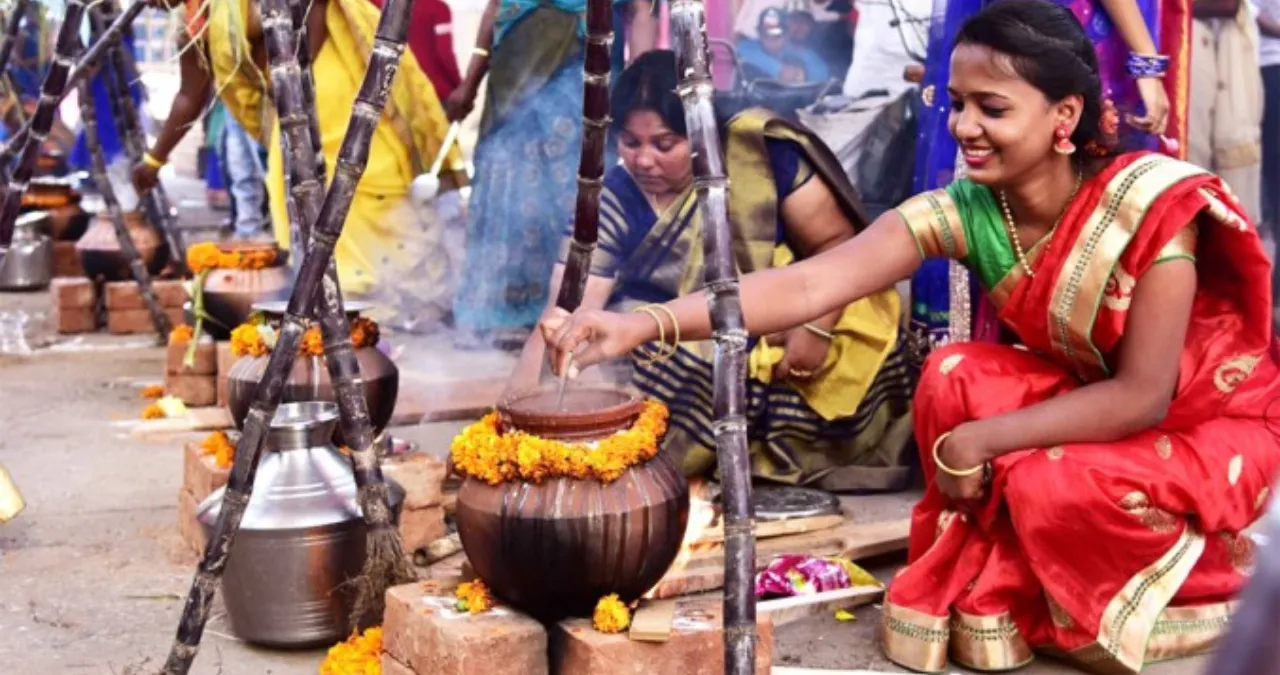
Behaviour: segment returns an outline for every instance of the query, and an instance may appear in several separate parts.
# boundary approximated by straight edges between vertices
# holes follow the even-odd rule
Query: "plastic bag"
[[[820,558],[803,555],[784,555],[775,559],[756,576],[755,591],[757,598],[801,596],[864,585],[881,585],[874,577],[850,561],[840,558]]]

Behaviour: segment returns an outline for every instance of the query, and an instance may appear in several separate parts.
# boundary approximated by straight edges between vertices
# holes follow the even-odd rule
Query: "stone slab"
[[[146,309],[117,309],[107,311],[107,324],[108,332],[119,335],[155,333],[155,329],[150,312]],[[180,308],[168,308],[164,310],[168,317],[171,324],[176,325],[184,321],[184,311]]]
[[[94,332],[97,328],[96,314],[92,308],[62,308],[55,305],[51,311],[51,320],[57,332],[61,334],[77,334]]]
[[[96,298],[94,284],[86,277],[54,277],[50,283],[50,292],[53,306],[62,309],[92,309]]]

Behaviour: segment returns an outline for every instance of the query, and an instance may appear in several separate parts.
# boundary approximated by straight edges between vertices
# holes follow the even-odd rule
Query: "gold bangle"
[[[637,312],[642,312],[647,314],[658,324],[659,340],[659,345],[657,349],[658,356],[654,357],[642,356],[642,364],[649,365],[665,360],[668,356],[665,352],[665,327],[661,318],[651,306],[642,306],[632,311]]]
[[[656,304],[651,307],[663,312],[672,320],[674,336],[670,348],[670,354],[673,355],[677,352],[678,346],[681,341],[681,332],[677,317],[670,308],[663,304]]]
[[[485,59],[489,58],[490,54],[488,50],[478,47],[474,47],[471,53],[475,56]]]
[[[158,159],[148,151],[141,157],[144,164],[157,170],[163,168],[166,163]]]
[[[940,459],[939,455],[940,449],[944,441],[950,437],[952,432],[949,431],[940,435],[933,445],[932,456],[936,467],[941,471],[955,477],[967,477],[975,475],[984,469],[986,463],[964,470],[957,470],[948,466]]]
[[[834,334],[831,332],[820,328],[810,323],[806,323],[802,326],[807,330],[816,335],[824,338],[830,341],[834,341]]]

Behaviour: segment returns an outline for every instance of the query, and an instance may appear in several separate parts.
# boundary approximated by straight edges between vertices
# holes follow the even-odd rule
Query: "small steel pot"
[[[41,228],[46,226],[49,216],[47,212],[40,211],[20,215],[15,222],[12,243],[0,263],[0,290],[15,291],[38,290],[46,287],[52,278],[53,264],[53,247],[52,240],[41,232]]]

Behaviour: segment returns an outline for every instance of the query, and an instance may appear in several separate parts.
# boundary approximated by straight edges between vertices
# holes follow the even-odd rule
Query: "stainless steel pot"
[[[10,291],[43,289],[48,285],[52,277],[53,265],[53,244],[49,237],[41,233],[42,229],[48,227],[49,213],[45,211],[36,211],[20,215],[15,222],[12,243],[0,264],[0,290]]]
[[[305,648],[332,644],[348,636],[354,594],[348,581],[358,576],[365,558],[366,533],[350,463],[331,442],[338,419],[338,407],[335,403],[314,401],[280,405],[272,422],[266,451],[259,463],[253,491],[238,534],[231,548],[221,588],[232,633],[249,642],[277,648]],[[225,487],[211,494],[196,510],[207,540],[212,535],[225,493]],[[396,514],[403,501],[403,490],[392,483],[392,508]]]

